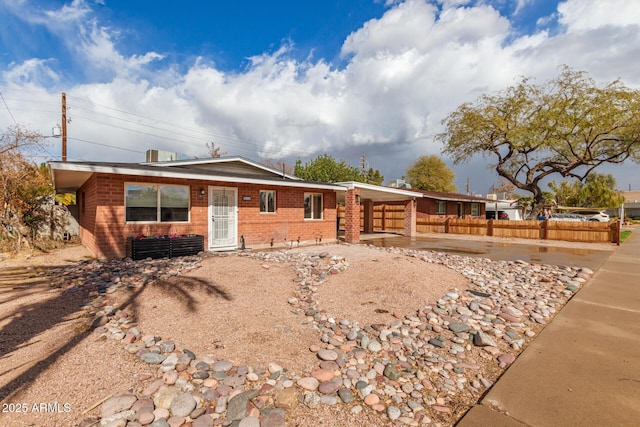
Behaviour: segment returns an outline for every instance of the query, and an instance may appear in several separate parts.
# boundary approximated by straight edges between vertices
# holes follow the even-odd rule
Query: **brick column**
[[[356,188],[352,189],[347,189],[345,196],[345,242],[350,243],[358,243],[360,240],[360,205],[356,200],[356,195],[360,195],[360,190]]]
[[[364,207],[364,233],[374,233],[374,205],[372,200],[363,200],[362,203]]]
[[[404,216],[404,235],[407,236],[412,237],[416,235],[416,219],[417,215],[416,210],[416,203],[414,200],[410,200],[405,203]]]

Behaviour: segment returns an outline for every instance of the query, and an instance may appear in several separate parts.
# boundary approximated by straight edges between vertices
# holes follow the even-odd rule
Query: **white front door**
[[[237,189],[230,187],[209,187],[209,249],[214,250],[237,249]]]

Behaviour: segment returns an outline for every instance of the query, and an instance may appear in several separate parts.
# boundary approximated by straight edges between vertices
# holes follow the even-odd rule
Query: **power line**
[[[20,102],[26,102],[38,104],[53,105],[59,105],[59,103],[54,101],[48,101],[33,99],[16,98],[12,97],[7,97],[6,99],[8,100]]]
[[[145,154],[145,152],[117,146],[91,141],[79,138],[72,137],[68,137],[69,140],[72,140],[86,143],[94,145],[102,146],[131,152]]]
[[[191,132],[198,133],[207,137],[206,142],[210,139],[221,139],[229,143],[244,145],[251,148],[255,143],[232,136],[215,132],[192,127],[179,124],[137,113],[133,113],[125,110],[96,103],[92,104],[97,106],[125,114],[131,116],[151,121],[155,123],[161,122],[165,125],[173,127]],[[167,132],[178,133],[173,130],[160,127],[157,125],[150,125],[134,121],[111,115],[104,114],[92,109],[85,108],[80,106],[75,105],[71,107],[93,113],[103,116],[155,129],[169,131]],[[77,97],[70,96],[68,97],[86,102],[91,102]],[[191,138],[194,137],[189,134],[181,133],[181,135]],[[107,122],[103,124],[109,125]]]
[[[18,124],[13,115],[8,105],[7,104],[3,95],[1,91],[0,94],[0,96],[9,114],[15,125],[17,125]]]
[[[165,136],[161,135],[154,134],[117,125],[108,123],[93,119],[87,117],[74,115],[74,117],[78,117],[88,121],[96,123],[101,124],[115,128],[124,130],[142,135],[149,136],[157,138],[175,142],[187,145],[188,142]],[[207,141],[206,139],[202,139],[202,141]]]
[[[259,150],[257,141],[245,140],[234,136],[206,130],[158,119],[144,114],[134,113],[118,108],[94,102],[85,98],[66,95],[79,103],[68,106],[68,117],[78,118],[125,131],[173,142],[187,146],[191,145],[184,139],[206,142],[212,142],[227,144],[235,146],[239,149],[254,149]],[[105,118],[119,121],[132,125],[154,130],[160,132],[169,132],[173,137],[136,129],[131,126],[122,126],[82,115],[74,114],[74,110],[79,110]],[[78,138],[69,138],[77,141],[138,153],[144,152]],[[309,156],[315,151],[297,148],[291,149],[282,150],[289,153],[285,156]],[[137,121],[97,111],[95,107],[99,107],[132,117],[137,117],[144,121]],[[48,105],[56,105],[59,103],[34,99],[10,98],[17,101]],[[58,113],[56,111],[21,108],[17,110],[52,114]],[[20,90],[21,93],[32,93],[52,95],[46,91],[28,90]],[[179,132],[170,128],[179,129],[183,131]],[[150,120],[153,124],[143,123]],[[157,126],[160,122],[164,126]]]

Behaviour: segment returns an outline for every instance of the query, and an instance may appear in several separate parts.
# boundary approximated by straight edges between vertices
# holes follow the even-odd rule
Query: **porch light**
[[[205,193],[205,189],[200,189],[200,196],[204,197]]]
[[[355,195],[355,200],[356,204],[360,204],[360,195],[358,194]]]

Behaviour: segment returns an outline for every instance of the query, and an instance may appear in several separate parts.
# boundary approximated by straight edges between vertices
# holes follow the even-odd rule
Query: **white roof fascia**
[[[140,163],[141,165],[150,166],[168,167],[179,166],[183,166],[220,163],[240,162],[274,174],[279,176],[283,175],[281,171],[268,167],[239,156],[235,156],[233,157],[226,157],[203,159],[197,159],[181,160],[158,162],[148,162]],[[300,180],[302,179],[293,175],[285,174],[284,176],[289,179]]]
[[[426,194],[424,194],[423,197],[436,200],[447,201],[461,202],[480,203],[495,204],[496,201],[483,200],[471,199],[464,198],[446,197],[434,196]]]
[[[347,189],[352,189],[359,188],[368,190],[400,195],[418,198],[425,196],[422,193],[414,191],[382,186],[371,184],[362,183],[362,182],[351,181],[349,182],[339,182],[334,184],[343,186]]]
[[[265,185],[271,185],[287,187],[296,187],[331,190],[336,191],[345,191],[344,187],[333,184],[316,183],[297,181],[287,181],[269,180],[254,178],[221,176],[213,176],[202,174],[192,174],[184,171],[176,172],[166,168],[161,168],[157,171],[141,170],[133,168],[121,167],[115,167],[57,162],[50,162],[51,170],[59,170],[85,172],[116,174],[140,176],[180,178],[209,181],[217,181]]]

